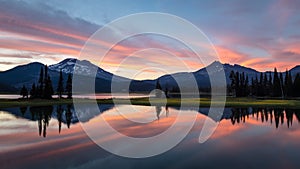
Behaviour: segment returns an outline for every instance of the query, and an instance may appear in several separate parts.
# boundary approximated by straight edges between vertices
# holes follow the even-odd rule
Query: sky
[[[62,1],[58,0],[45,1],[35,0],[0,0],[0,71],[7,70],[16,66],[32,62],[39,62],[50,65],[67,58],[77,58],[82,59],[80,52],[88,38],[105,25],[121,17],[132,14],[144,12],[158,12],[172,14],[184,19],[198,27],[212,43],[222,63],[238,64],[256,69],[260,71],[266,71],[273,70],[276,66],[281,72],[300,64],[300,0],[268,0],[260,1],[238,0],[219,1],[215,0],[154,0],[150,1],[144,0],[125,0],[121,1],[111,0],[89,0],[85,1],[75,0]],[[196,60],[195,55],[183,44],[171,38],[158,35],[142,35],[128,38],[117,44],[98,65],[109,72],[128,77],[135,73],[135,79],[155,78],[163,74],[187,70],[181,66],[186,65],[192,70],[197,70],[206,65]],[[111,45],[107,42],[99,40],[97,50],[101,50],[101,46]],[[97,60],[97,55],[83,58],[89,60]],[[166,30],[175,28],[165,27]]]

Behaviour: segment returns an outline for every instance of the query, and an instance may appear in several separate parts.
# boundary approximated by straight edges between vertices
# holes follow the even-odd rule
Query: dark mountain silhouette
[[[132,80],[127,78],[114,75],[85,60],[70,59],[66,59],[58,63],[49,66],[49,71],[54,89],[58,88],[57,87],[60,69],[63,73],[64,84],[69,73],[73,73],[76,65],[76,73],[86,78],[91,78],[93,70],[97,70],[95,82],[96,86],[96,92],[110,92],[112,78],[116,79],[118,86],[118,92],[126,92],[129,90],[124,87],[126,83],[130,82],[130,92],[149,92],[155,88],[156,80]],[[206,67],[194,72],[182,72],[169,75],[165,75],[159,78],[162,88],[171,90],[177,87],[176,78],[183,82],[183,87],[190,88],[189,77],[195,77],[199,88],[209,88],[210,86],[209,76],[207,72],[208,68],[212,74],[217,73],[224,70],[228,85],[230,82],[229,77],[231,71],[238,72],[243,72],[248,75],[250,80],[255,77],[259,77],[260,72],[250,68],[238,65],[222,64],[216,61]],[[34,82],[37,84],[39,76],[40,68],[45,65],[37,62],[33,62],[25,65],[18,66],[12,69],[6,71],[0,72],[0,85],[2,93],[16,91],[17,94],[24,84],[29,90]],[[300,66],[297,66],[290,70],[293,76],[300,72]],[[273,72],[270,72],[273,76]]]
[[[51,65],[50,64],[48,72],[51,77],[53,88],[56,89],[57,87],[59,76],[59,71],[62,70],[63,74],[64,84],[67,79],[68,74],[74,72],[75,62],[76,64],[76,74],[83,76],[87,78],[91,78],[92,70],[97,70],[96,79],[95,78],[96,88],[96,92],[110,92],[111,83],[113,76],[118,83],[119,90],[125,92],[126,89],[122,89],[123,84],[131,82],[130,89],[133,89],[138,92],[149,91],[153,89],[156,83],[152,80],[147,80],[143,81],[133,80],[126,78],[114,75],[108,72],[85,60],[81,61],[76,59],[65,59],[57,64]],[[38,82],[40,69],[44,66],[42,63],[34,62],[24,65],[18,66],[12,69],[6,71],[0,72],[0,84],[2,87],[0,91],[2,93],[14,91],[17,94],[24,84],[29,90],[34,82],[36,85]]]
[[[292,76],[296,76],[297,73],[300,73],[300,65],[299,65],[297,66],[296,66],[290,70],[292,75]]]
[[[189,81],[185,79],[192,77],[190,76],[194,76],[197,82],[199,88],[204,89],[209,88],[210,86],[210,82],[209,75],[207,70],[209,69],[211,74],[215,74],[219,73],[224,70],[225,75],[226,79],[226,83],[229,84],[230,82],[229,76],[230,76],[231,71],[238,72],[243,72],[246,74],[248,74],[250,79],[255,76],[259,76],[259,72],[253,69],[245,67],[235,64],[236,65],[224,64],[219,63],[221,62],[215,61],[206,67],[194,72],[185,72],[177,73],[170,75],[165,75],[159,78],[159,80],[161,83],[163,89],[167,88],[170,90],[175,87],[176,89],[176,84],[175,79],[179,79],[179,80],[184,83],[181,83],[181,87],[185,88],[189,88],[191,87]]]

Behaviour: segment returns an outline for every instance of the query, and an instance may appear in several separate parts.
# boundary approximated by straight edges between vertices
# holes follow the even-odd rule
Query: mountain
[[[110,92],[111,85],[112,81],[112,79],[118,83],[114,86],[114,90],[118,92],[125,92],[128,90],[127,89],[123,87],[127,85],[125,84],[130,84],[130,91],[139,92],[150,91],[154,88],[155,84],[155,81],[147,80],[141,81],[137,80],[133,80],[123,77],[115,75],[102,69],[88,61],[84,60],[70,59],[66,59],[54,65],[50,65],[49,67],[50,71],[59,72],[61,69],[64,74],[74,73],[75,71],[76,75],[87,77],[91,77],[94,78],[93,74],[96,72],[96,77],[95,81],[96,85],[96,92]]]
[[[12,69],[2,72],[0,72],[0,83],[4,85],[9,86],[13,88],[19,89],[20,88],[24,85],[28,87],[32,85],[33,83],[37,82],[39,75],[40,70],[42,66],[45,66],[42,64],[37,62],[33,62],[26,65],[24,65],[18,66]]]
[[[100,68],[88,61],[84,60],[71,59],[66,59],[56,64],[50,65],[48,71],[51,78],[54,89],[57,89],[59,74],[60,69],[63,73],[64,82],[65,80],[66,82],[68,74],[73,73],[88,79],[93,78],[91,73],[96,72],[95,85],[95,92],[111,92],[111,87],[112,79],[116,79],[117,92],[128,92],[126,84],[130,83],[129,91],[134,92],[149,92],[155,88],[156,80],[133,80],[123,77],[117,76]],[[191,80],[189,79],[195,78],[199,88],[206,89],[210,88],[210,81],[207,69],[213,75],[223,70],[224,70],[227,84],[231,83],[229,77],[231,71],[238,72],[243,72],[249,76],[250,82],[252,78],[259,77],[261,72],[259,72],[253,69],[239,65],[222,64],[216,61],[206,67],[193,72],[181,72],[162,76],[157,79],[161,84],[162,88],[178,88],[176,80],[180,82],[181,86],[182,87],[191,89]],[[24,84],[29,90],[33,83],[37,83],[39,78],[40,69],[45,66],[42,63],[34,62],[25,65],[21,65],[6,71],[0,72],[0,91],[1,93],[16,91],[17,94]],[[293,77],[300,71],[300,66],[296,66],[291,70]],[[80,83],[84,84],[84,80]],[[268,72],[272,74],[274,72]]]
[[[243,72],[248,75],[250,80],[251,80],[252,76],[254,79],[257,75],[259,78],[259,72],[253,69],[242,66],[236,64],[232,65],[228,64],[221,64],[220,62],[216,61],[206,67],[194,72],[185,72],[177,73],[169,75],[165,75],[159,78],[159,80],[162,84],[162,88],[177,88],[176,82],[175,79],[180,82],[182,88],[191,88],[191,83],[190,85],[191,80],[186,80],[189,79],[195,78],[197,83],[198,88],[207,89],[210,87],[210,83],[209,74],[210,72],[211,77],[213,77],[222,71],[224,71],[227,85],[231,83],[229,78],[231,71],[238,72]],[[223,79],[216,79],[216,83],[217,81]],[[217,83],[218,84],[224,84],[222,83]]]
[[[56,91],[57,88],[60,69],[63,73],[64,85],[69,73],[75,73],[80,76],[87,78],[92,78],[92,72],[96,72],[95,84],[96,84],[95,92],[110,92],[112,78],[118,82],[118,87],[115,89],[119,92],[126,92],[126,89],[124,89],[124,84],[130,83],[130,91],[140,92],[149,91],[153,89],[155,85],[155,81],[151,80],[147,80],[143,81],[133,80],[126,78],[114,75],[85,60],[70,59],[66,59],[54,65],[50,65],[48,71],[52,81],[53,87]],[[24,85],[29,89],[30,89],[33,83],[37,84],[41,68],[45,66],[44,64],[35,62],[24,65],[18,66],[12,69],[6,71],[0,72],[0,87],[2,87],[0,90],[1,93],[16,91],[13,93],[18,93],[21,87]]]
[[[290,70],[293,77],[294,75],[294,77],[298,74],[296,73],[300,73],[300,65],[296,66]]]
[[[97,66],[86,60],[79,60],[71,58],[70,59],[66,59],[56,64],[52,65],[49,66],[49,69],[53,71],[59,72],[61,69],[64,74],[74,73],[74,69],[76,73],[77,74],[87,76],[93,76],[92,74],[95,69],[97,72],[96,77],[104,79],[109,80],[114,76],[113,74],[106,71],[102,69]],[[128,79],[120,77],[119,76],[120,80],[128,80]],[[76,68],[75,66],[76,63]]]

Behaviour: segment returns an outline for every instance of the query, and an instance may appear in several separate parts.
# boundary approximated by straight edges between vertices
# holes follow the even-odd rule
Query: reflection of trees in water
[[[47,134],[47,128],[51,119],[53,113],[56,115],[58,123],[58,129],[60,134],[61,131],[62,123],[66,123],[68,128],[70,128],[73,116],[72,105],[62,106],[64,105],[57,105],[55,111],[56,109],[56,112],[52,111],[54,110],[53,106],[34,106],[29,108],[31,115],[31,119],[33,120],[37,120],[38,122],[38,128],[40,137],[42,134],[44,138]],[[26,109],[25,111],[20,109],[21,113],[22,111],[26,112]],[[63,117],[65,117],[65,121],[64,119]]]
[[[162,112],[162,106],[157,105],[156,107],[155,105],[156,112],[156,116],[158,121],[160,118],[160,116]],[[170,116],[169,115],[169,107],[167,106],[165,106],[165,109],[166,117]]]
[[[158,121],[160,118],[160,114],[162,110],[161,106],[155,106],[156,110],[156,114]]]
[[[44,106],[32,106],[28,108],[29,107],[19,107],[17,111],[8,111],[12,114],[13,114],[18,117],[22,117],[27,119],[31,119],[33,121],[37,121],[38,125],[38,127],[39,135],[43,135],[45,138],[47,133],[47,128],[49,125],[51,119],[57,119],[58,123],[58,133],[61,133],[63,125],[65,124],[69,129],[71,126],[71,124],[79,122],[79,120],[75,114],[75,112],[74,108],[72,104],[68,105],[64,105]],[[99,114],[103,113],[113,108],[115,106],[111,104],[102,104],[104,105],[99,105]],[[95,117],[95,115],[85,114],[83,114],[81,118],[82,122],[86,122]]]
[[[46,131],[48,130],[46,130],[49,125],[49,122],[51,118],[53,110],[53,106],[38,106],[34,107],[30,107],[30,111],[32,115],[32,119],[37,119],[38,123],[39,135],[41,136],[42,132],[43,133],[43,137],[46,137],[47,132]]]
[[[165,110],[166,114],[166,117],[170,116],[169,115],[169,108],[166,104]]]
[[[57,108],[57,117],[59,128],[59,134],[61,131],[62,122],[62,118],[63,110],[62,105],[58,105]]]
[[[65,114],[66,120],[66,121],[68,128],[70,128],[71,120],[72,120],[72,116],[71,105],[67,105],[67,110]]]
[[[300,121],[300,110],[294,109],[286,109],[274,108],[276,109],[268,108],[232,108],[232,113],[230,118],[233,125],[243,122],[244,123],[248,120],[250,115],[251,116],[257,120],[259,120],[263,123],[271,122],[269,123],[273,124],[274,121],[275,123],[275,127],[278,128],[280,123],[282,126],[285,122],[285,119],[288,128],[293,125],[293,120],[294,114],[297,119],[299,123]]]
[[[27,106],[25,107],[20,107],[20,111],[23,117],[24,117],[25,114],[27,110]]]

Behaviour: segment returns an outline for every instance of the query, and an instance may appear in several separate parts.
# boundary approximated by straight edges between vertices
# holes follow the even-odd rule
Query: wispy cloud
[[[296,0],[254,1],[242,1],[238,0],[224,1],[194,1],[182,2],[157,1],[153,3],[144,2],[128,5],[136,9],[126,9],[127,5],[105,3],[105,8],[102,1],[90,3],[76,2],[75,6],[65,2],[59,8],[55,2],[17,1],[0,0],[0,58],[8,58],[9,61],[0,63],[2,70],[8,69],[21,63],[36,61],[54,63],[67,57],[78,57],[81,49],[90,36],[101,27],[99,20],[104,20],[108,23],[113,18],[136,12],[151,11],[165,12],[177,15],[190,21],[207,34],[214,44],[222,62],[239,64],[252,67],[261,71],[270,70],[277,66],[281,71],[300,63],[299,57],[300,53],[300,33],[299,29],[300,23],[300,2]],[[122,66],[122,70],[139,68],[145,63],[157,64],[158,68],[164,66],[175,72],[180,70],[171,67],[177,64],[169,59],[172,57],[161,58],[162,53],[152,51],[136,53],[147,48],[156,48],[170,52],[193,69],[199,69],[204,65],[197,61],[195,54],[181,44],[169,38],[150,35],[143,36],[126,39],[113,47],[100,65],[107,70],[113,72],[117,70],[120,63],[129,56],[131,60]],[[95,50],[100,50],[105,47],[112,45],[99,39],[95,42]],[[92,60],[98,57],[92,51],[89,58]],[[148,73],[153,72],[154,77],[155,71],[148,70]],[[101,6],[102,12],[96,9]],[[116,35],[123,33],[116,31]],[[11,49],[15,52],[7,52]]]

